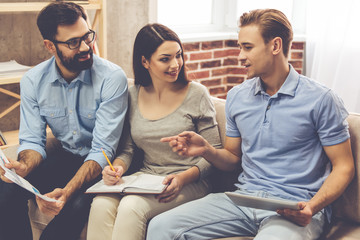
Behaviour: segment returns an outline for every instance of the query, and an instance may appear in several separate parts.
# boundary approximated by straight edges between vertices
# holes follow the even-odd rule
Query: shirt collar
[[[299,80],[299,73],[293,68],[291,64],[289,64],[290,71],[285,81],[277,93],[277,94],[281,94],[293,96],[295,95],[295,93]],[[265,92],[265,91],[262,85],[260,77],[257,77],[255,80],[255,88],[254,95],[256,95],[262,92],[262,91]]]
[[[57,81],[61,83],[66,83],[66,82],[59,72],[56,65],[55,58],[56,57],[52,57],[52,61],[50,69],[50,75],[48,79],[52,83]],[[72,82],[80,81],[87,84],[90,84],[91,80],[91,70],[89,69],[87,69],[80,72],[80,73]]]

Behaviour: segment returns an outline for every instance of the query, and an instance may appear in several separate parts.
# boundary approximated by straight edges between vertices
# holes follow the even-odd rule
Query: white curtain
[[[307,0],[306,51],[306,75],[334,90],[343,100],[348,111],[360,113],[360,0]]]

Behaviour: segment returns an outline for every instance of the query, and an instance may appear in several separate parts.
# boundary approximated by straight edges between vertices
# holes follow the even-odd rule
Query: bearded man
[[[118,66],[93,54],[93,48],[95,37],[95,32],[89,28],[85,11],[81,6],[68,2],[54,2],[45,7],[39,14],[36,22],[43,37],[45,48],[54,56],[33,68],[24,75],[20,83],[21,95],[21,112],[19,138],[20,142],[17,161],[13,160],[5,166],[12,169],[19,175],[26,179],[42,193],[51,198],[58,200],[57,202],[49,202],[36,197],[37,205],[42,212],[49,215],[55,216],[43,232],[40,239],[78,239],[87,220],[92,199],[92,195],[85,195],[84,190],[98,180],[103,167],[108,163],[102,152],[103,149],[111,160],[114,156],[122,131],[125,116],[127,109],[127,79],[122,69]],[[0,240],[23,240],[32,239],[32,235],[28,212],[27,201],[35,196],[3,177],[4,172],[1,168],[0,195]],[[49,126],[58,143],[59,147],[50,152],[46,149],[47,138],[45,129]]]

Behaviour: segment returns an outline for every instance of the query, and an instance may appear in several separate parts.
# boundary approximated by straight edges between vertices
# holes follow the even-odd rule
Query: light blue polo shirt
[[[260,78],[253,78],[230,90],[227,97],[226,106],[226,116],[227,120],[226,135],[230,137],[242,137],[242,165],[243,171],[239,177],[237,186],[242,189],[266,191],[277,197],[299,201],[309,200],[315,195],[331,171],[331,164],[322,147],[339,144],[350,138],[346,118],[348,114],[340,98],[335,95],[333,91],[306,77],[298,74],[291,65],[288,77],[278,92],[272,96],[268,95],[263,89]]]

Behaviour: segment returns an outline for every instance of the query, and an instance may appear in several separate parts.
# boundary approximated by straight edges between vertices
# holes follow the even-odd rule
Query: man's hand
[[[119,182],[124,172],[124,170],[122,166],[113,166],[115,170],[114,172],[110,167],[111,166],[107,166],[103,169],[102,173],[102,177],[106,185],[114,185]]]
[[[64,206],[68,199],[68,195],[64,189],[56,188],[55,190],[49,193],[45,194],[48,197],[58,200],[60,202],[49,202],[40,198],[36,195],[36,201],[39,208],[41,212],[47,215],[52,216],[58,215]]]
[[[277,210],[277,213],[284,217],[285,218],[299,225],[304,227],[308,225],[311,221],[312,220],[313,212],[309,205],[305,202],[300,202],[298,203],[300,210],[296,210],[288,209]]]
[[[191,131],[186,131],[176,136],[166,137],[161,139],[160,141],[163,142],[168,142],[173,151],[173,152],[177,152],[179,155],[192,156],[201,156],[206,150],[207,142],[203,137],[196,133]]]
[[[173,200],[178,196],[181,191],[182,187],[183,189],[184,182],[180,176],[181,175],[175,174],[171,174],[167,176],[166,176],[163,182],[164,186],[165,185],[169,184],[163,193],[160,194],[155,196],[155,198],[159,199],[159,202],[164,203],[169,202]]]
[[[27,175],[27,167],[25,164],[14,160],[8,159],[10,163],[5,163],[5,166],[6,168],[15,170],[15,171],[19,176],[24,177]],[[0,177],[2,181],[9,183],[13,183],[9,179],[4,176],[5,172],[0,166]]]

